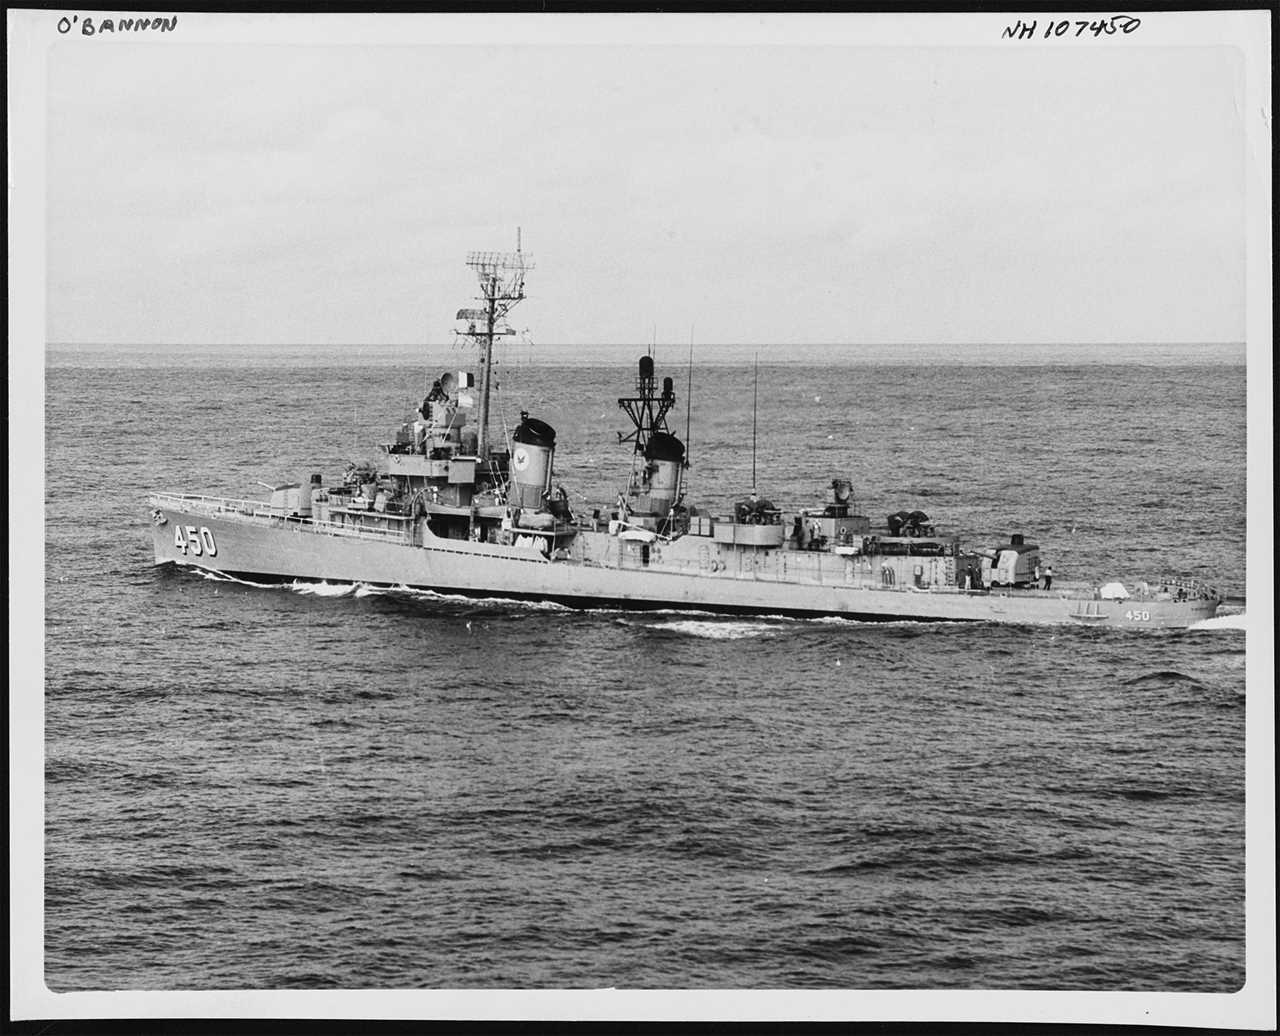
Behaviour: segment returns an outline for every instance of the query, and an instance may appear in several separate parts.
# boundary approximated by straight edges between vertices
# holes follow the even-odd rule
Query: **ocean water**
[[[369,457],[455,353],[287,348],[186,349],[50,349],[46,371],[45,978],[51,989],[382,988],[925,988],[1233,991],[1244,982],[1244,630],[1232,619],[1174,632],[712,618],[694,614],[588,612],[325,585],[265,589],[152,566],[146,492],[157,488],[257,496],[257,481],[295,480]],[[784,505],[820,501],[832,476],[852,477],[860,509],[876,519],[905,506],[981,541],[1020,531],[1041,544],[1060,579],[1134,579],[1178,572],[1244,594],[1245,380],[1243,357],[1224,349],[1150,346],[928,353],[916,349],[760,351],[756,462],[761,493]],[[557,475],[577,501],[611,502],[628,470],[617,398],[633,389],[632,355],[599,349],[516,358],[503,368],[500,400],[510,427],[523,406],[558,429]],[[694,502],[722,508],[750,486],[754,349],[700,353],[689,420]],[[674,348],[657,357],[681,396],[672,425],[684,435],[685,353]]]

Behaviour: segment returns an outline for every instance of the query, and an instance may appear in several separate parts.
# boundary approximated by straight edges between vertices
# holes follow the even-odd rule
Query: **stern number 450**
[[[174,539],[175,548],[185,555],[189,552],[195,556],[206,556],[213,557],[217,555],[217,546],[212,532],[206,527],[184,526],[175,524]]]

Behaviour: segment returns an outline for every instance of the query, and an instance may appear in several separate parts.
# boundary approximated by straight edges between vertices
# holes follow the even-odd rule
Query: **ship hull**
[[[767,576],[752,568],[706,572],[679,565],[680,541],[668,546],[668,562],[629,568],[621,552],[611,555],[607,534],[586,532],[577,557],[550,561],[536,549],[440,539],[419,532],[415,543],[402,538],[335,534],[299,521],[225,514],[196,507],[174,506],[171,497],[153,512],[155,562],[202,569],[259,582],[321,581],[419,589],[471,597],[554,602],[571,607],[629,610],[674,609],[738,615],[759,614],[805,617],[837,616],[860,621],[936,621],[1099,626],[1146,629],[1186,627],[1216,614],[1217,600],[1110,601],[1043,591],[967,592],[952,588],[875,587],[847,585],[829,575],[821,582],[793,581]]]

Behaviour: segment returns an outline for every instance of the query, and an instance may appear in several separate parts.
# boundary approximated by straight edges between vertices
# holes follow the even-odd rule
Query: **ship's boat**
[[[156,562],[214,571],[254,581],[322,580],[425,589],[474,597],[552,601],[575,607],[696,610],[723,613],[845,617],[858,620],[975,621],[1123,626],[1133,628],[1185,627],[1214,615],[1223,599],[1217,589],[1192,581],[1166,578],[1125,587],[1075,585],[1047,579],[1039,548],[1019,532],[992,546],[969,547],[937,528],[924,510],[903,508],[878,525],[857,512],[852,479],[836,477],[810,507],[780,507],[754,490],[723,515],[695,506],[687,499],[688,449],[666,422],[677,400],[672,377],[658,381],[652,356],[640,356],[633,392],[617,401],[632,422],[629,476],[614,505],[576,513],[555,478],[556,430],[524,411],[510,437],[494,441],[489,427],[495,342],[512,333],[506,316],[522,299],[530,260],[518,246],[515,253],[472,252],[467,261],[479,276],[481,306],[458,310],[459,337],[476,351],[477,370],[443,372],[432,384],[418,409],[397,428],[377,464],[351,465],[336,479],[319,474],[272,488],[268,500],[232,499],[163,491],[150,496]]]

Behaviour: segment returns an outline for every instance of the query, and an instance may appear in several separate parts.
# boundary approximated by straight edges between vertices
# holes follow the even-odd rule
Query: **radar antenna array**
[[[534,268],[532,257],[524,255],[520,245],[520,232],[517,228],[517,248],[515,252],[472,251],[468,255],[465,263],[476,271],[481,289],[482,308],[459,310],[457,317],[469,325],[463,334],[480,347],[480,403],[478,419],[478,455],[486,462],[489,456],[489,427],[490,396],[493,382],[493,347],[495,337],[516,334],[508,325],[499,326],[513,307],[524,299],[524,283],[526,272]]]
[[[524,281],[526,272],[535,268],[532,258],[519,251],[512,253],[472,251],[467,257],[466,264],[476,270],[482,293],[481,300],[492,306],[492,314],[495,320],[503,318],[515,304],[524,299]]]

